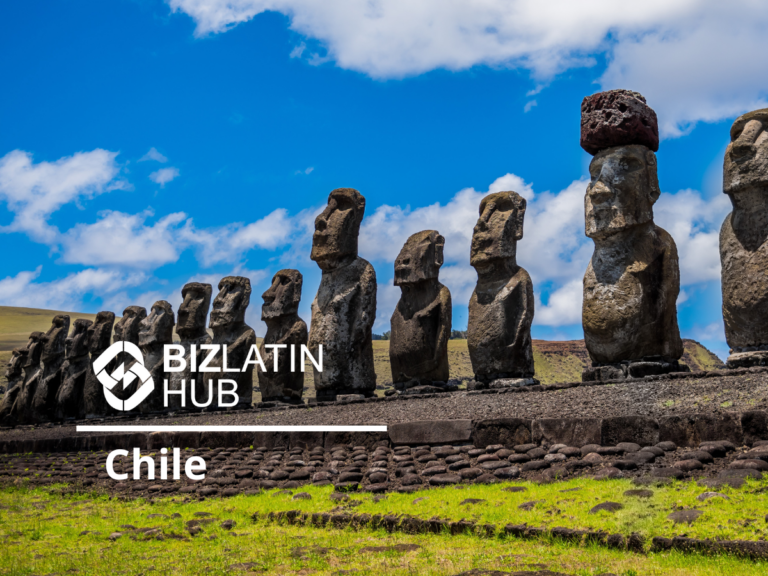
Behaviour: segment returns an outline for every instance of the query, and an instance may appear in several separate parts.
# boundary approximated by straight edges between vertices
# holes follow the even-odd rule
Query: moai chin
[[[621,379],[686,370],[678,361],[683,351],[677,322],[676,301],[679,291],[679,273],[677,249],[672,237],[653,222],[653,205],[660,195],[655,151],[658,147],[658,132],[656,116],[640,94],[624,90],[615,90],[586,97],[582,104],[581,145],[594,156],[590,164],[590,180],[585,197],[585,233],[596,245],[584,278],[582,319],[586,346],[593,365],[584,370],[582,377],[585,381]]]
[[[470,358],[478,387],[534,384],[534,363],[530,330],[534,314],[534,298],[532,281],[526,270],[516,263],[516,243],[523,238],[523,225],[526,208],[526,200],[514,191],[491,193],[482,199],[479,209],[479,217],[474,228],[471,247],[470,264],[477,270],[478,280],[469,303],[467,340]]]
[[[191,347],[196,346],[196,357],[200,355],[200,344],[211,344],[212,339],[206,330],[206,324],[212,293],[212,285],[203,283],[191,282],[184,285],[181,292],[183,300],[179,308],[177,315],[176,331],[180,339],[179,343],[184,349],[184,356],[186,367],[183,371],[169,374],[169,390],[177,391],[182,389],[182,380],[185,392],[184,409],[194,409],[190,395],[203,387],[204,382],[212,374],[192,370]],[[181,408],[181,397],[175,394],[169,396],[169,408],[173,410]]]
[[[152,392],[138,406],[139,411],[145,414],[160,413],[168,411],[164,404],[164,380],[166,376],[164,372],[164,345],[172,343],[172,339],[174,324],[174,314],[171,304],[162,300],[154,303],[148,316],[139,323],[139,340],[138,344],[144,359],[144,366],[150,374],[154,387]],[[139,383],[137,389],[143,385]]]
[[[147,317],[147,313],[144,307],[132,305],[124,309],[122,317],[114,325],[114,329],[113,342],[123,341],[138,345],[140,325],[141,321]],[[121,400],[126,400],[134,394],[140,382],[136,379],[124,389],[122,385],[114,387],[111,391],[113,395]],[[122,353],[115,358],[114,366],[124,365],[124,369],[128,370],[135,360],[130,354]],[[107,410],[114,411],[112,407],[108,405]]]
[[[439,270],[442,265],[445,240],[436,230],[425,230],[410,236],[401,250],[395,262],[394,284],[401,289],[401,296],[391,318],[391,333],[389,352],[392,377],[395,388],[403,390],[424,386],[434,386],[436,391],[445,389],[449,378],[449,369],[447,347],[451,329],[452,308],[450,291],[438,281]]]
[[[251,349],[256,343],[256,336],[252,328],[245,323],[245,314],[250,302],[251,287],[249,278],[236,276],[229,276],[222,279],[218,286],[219,292],[214,300],[210,318],[209,326],[213,332],[213,345],[220,345],[222,349],[210,364],[223,370],[220,374],[208,373],[205,382],[205,390],[197,400],[205,402],[211,391],[213,398],[209,408],[214,409],[218,407],[220,380],[235,380],[238,403],[234,408],[247,408],[251,406],[253,393],[253,364],[248,364],[245,371],[241,372],[250,354]],[[232,390],[232,384],[223,385],[223,390]],[[223,397],[227,404],[231,402],[231,397]],[[213,386],[209,387],[208,378],[213,379]],[[224,364],[224,351],[226,347],[226,368]],[[238,370],[238,372],[226,372],[227,369]]]
[[[11,417],[11,411],[21,389],[23,381],[23,364],[28,350],[18,348],[13,350],[6,368],[5,376],[7,381],[7,389],[0,404],[0,424],[5,425],[9,425],[13,424]]]
[[[730,131],[731,141],[725,152],[723,190],[732,201],[733,211],[725,219],[720,232],[720,248],[723,310],[726,338],[731,350],[726,366],[733,368],[768,364],[768,280],[764,277],[768,262],[768,108],[752,111],[737,118]]]
[[[71,332],[65,341],[65,360],[62,366],[62,382],[56,397],[56,406],[54,415],[56,420],[79,419],[85,416],[82,398],[86,380],[90,367],[88,330],[93,322],[85,319],[76,319],[73,324]]]
[[[99,311],[94,321],[87,329],[87,337],[90,356],[90,365],[83,392],[83,408],[86,418],[99,418],[109,413],[111,409],[104,396],[103,386],[94,373],[92,367],[95,360],[110,346],[115,317],[114,313],[109,311]],[[114,362],[107,369],[111,373]]]
[[[32,403],[41,375],[41,358],[44,344],[43,341],[44,333],[35,331],[31,333],[29,337],[26,349],[26,354],[23,355],[23,363],[22,367],[24,372],[23,380],[15,402],[11,410],[11,418],[17,423],[23,424],[31,421],[31,414],[30,414]]]
[[[69,329],[70,319],[69,315],[58,315],[53,318],[51,327],[43,338],[43,348],[41,356],[42,368],[40,379],[32,401],[31,415],[34,422],[47,422],[53,419],[56,406],[56,398],[62,379],[62,367],[65,357],[65,343]]]
[[[307,344],[308,336],[306,323],[298,316],[298,309],[301,298],[303,275],[297,270],[287,269],[278,271],[274,276],[270,288],[263,293],[262,320],[267,324],[267,331],[259,350],[267,371],[258,370],[258,378],[262,401],[278,401],[290,403],[299,403],[302,399],[304,383],[304,374],[301,370],[301,363],[300,347]],[[267,345],[285,345],[286,348],[266,348]],[[275,354],[277,354],[277,370],[275,371]],[[292,362],[290,354],[294,354]]]
[[[322,401],[335,400],[338,394],[361,394],[369,397],[374,394],[376,383],[373,358],[372,329],[376,313],[376,276],[372,265],[357,255],[359,229],[365,212],[365,198],[356,190],[349,188],[339,188],[330,193],[327,206],[316,219],[310,258],[322,269],[322,279],[312,306],[312,316],[308,346],[313,357],[319,360],[319,345],[323,346],[323,372],[313,367],[317,399]]]

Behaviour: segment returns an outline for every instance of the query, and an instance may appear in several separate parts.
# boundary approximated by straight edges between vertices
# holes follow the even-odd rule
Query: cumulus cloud
[[[312,64],[330,60],[343,68],[358,71],[375,78],[398,78],[437,69],[462,70],[478,65],[527,69],[541,87],[557,74],[571,68],[596,65],[598,55],[606,58],[610,65],[600,80],[602,88],[625,87],[643,92],[659,113],[663,135],[678,136],[698,120],[714,121],[765,105],[768,62],[757,55],[765,52],[768,11],[762,1],[736,0],[718,3],[707,0],[648,0],[638,3],[623,3],[606,0],[532,2],[525,0],[448,1],[438,0],[372,2],[359,0],[166,0],[173,12],[186,13],[195,20],[197,37],[223,32],[266,11],[277,11],[289,17],[291,29],[322,47],[320,51],[310,49],[304,41],[291,50],[291,57],[302,57]]]
[[[156,161],[160,163],[166,163],[168,160],[168,158],[162,154],[153,146],[146,154],[139,159],[139,162],[150,161]]]
[[[111,190],[131,188],[126,181],[118,178],[119,166],[115,160],[118,153],[100,149],[87,152],[80,152],[53,162],[41,162],[33,164],[31,153],[19,150],[10,152],[0,159],[0,199],[6,202],[9,210],[15,214],[11,225],[0,227],[1,232],[24,232],[36,241],[50,244],[55,242],[59,234],[58,229],[48,223],[48,218],[65,204],[80,201]]]
[[[168,183],[178,177],[180,173],[178,169],[174,167],[169,167],[167,168],[163,168],[151,173],[149,176],[150,180],[158,184],[163,188]]]

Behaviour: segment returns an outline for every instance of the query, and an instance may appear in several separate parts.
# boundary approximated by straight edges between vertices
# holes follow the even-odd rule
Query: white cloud
[[[119,167],[115,160],[118,153],[100,149],[89,152],[80,152],[53,162],[40,162],[33,165],[31,153],[19,150],[10,152],[0,159],[0,199],[6,202],[9,210],[14,213],[14,219],[9,226],[0,227],[1,232],[24,232],[36,241],[50,244],[56,241],[59,231],[47,222],[48,218],[63,205],[113,190],[130,188],[126,181],[118,179]]]
[[[534,316],[535,324],[549,326],[561,326],[581,323],[582,317],[582,300],[583,292],[581,279],[574,279],[550,294],[547,305],[542,305],[540,299],[537,298]]]
[[[149,176],[150,180],[158,184],[163,188],[168,183],[178,177],[180,173],[178,169],[174,167],[170,167],[166,168],[163,168],[151,173]]]
[[[168,160],[168,158],[162,154],[153,146],[146,154],[139,159],[139,162],[150,161],[156,161],[162,163],[166,163]]]
[[[530,100],[525,104],[524,108],[524,112],[527,113],[534,107],[538,105],[536,100]]]

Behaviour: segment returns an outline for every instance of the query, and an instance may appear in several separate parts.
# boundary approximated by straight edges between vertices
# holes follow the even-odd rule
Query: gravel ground
[[[758,409],[768,410],[768,371],[750,369],[749,373],[696,378],[641,380],[624,383],[590,386],[580,386],[564,389],[535,392],[496,394],[483,394],[460,392],[423,398],[411,397],[350,404],[331,405],[309,408],[255,410],[200,414],[184,414],[141,420],[143,424],[174,425],[359,425],[390,424],[421,420],[452,419],[483,419],[507,417],[538,418],[579,417],[603,417],[635,415],[657,418],[675,414],[728,411],[739,412]],[[64,425],[44,425],[34,429],[24,427],[0,431],[0,440],[50,438],[73,435],[73,423]],[[121,419],[114,423],[127,423],[139,420]],[[100,421],[88,421],[96,425]]]

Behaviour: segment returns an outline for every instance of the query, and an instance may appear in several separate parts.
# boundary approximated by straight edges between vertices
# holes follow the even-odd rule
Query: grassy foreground
[[[695,495],[703,491],[689,483],[654,489],[654,497],[644,501],[621,496],[631,485],[625,481],[576,481],[540,486],[525,484],[526,492],[503,492],[503,485],[437,489],[411,494],[390,494],[377,503],[370,494],[352,494],[347,502],[330,500],[331,487],[307,487],[299,490],[311,494],[311,500],[294,500],[290,492],[272,491],[259,495],[186,502],[181,496],[152,501],[122,501],[95,493],[62,497],[55,487],[45,489],[7,488],[0,490],[0,573],[10,575],[55,574],[251,574],[420,574],[453,575],[471,569],[513,571],[545,569],[582,576],[610,573],[623,576],[658,575],[743,575],[767,573],[768,563],[754,562],[730,556],[706,556],[676,552],[640,554],[616,551],[594,545],[577,546],[554,540],[531,541],[507,537],[387,534],[384,530],[326,529],[272,524],[251,519],[252,513],[294,509],[310,512],[340,510],[356,513],[405,513],[422,517],[464,518],[498,524],[527,522],[532,525],[597,527],[618,532],[640,531],[647,535],[740,538],[756,539],[765,535],[765,521],[754,514],[766,511],[765,485],[754,483],[739,490],[723,489],[730,500],[716,499],[698,503]],[[696,523],[675,528],[661,519],[673,507],[692,505],[706,513]],[[591,516],[587,508],[608,498],[626,505],[613,515],[603,512]],[[517,504],[535,499],[546,501],[529,511],[518,510]],[[202,522],[199,533],[191,537],[187,527],[190,520]],[[487,501],[468,505],[459,504],[468,497]],[[110,538],[117,531],[123,536]]]

